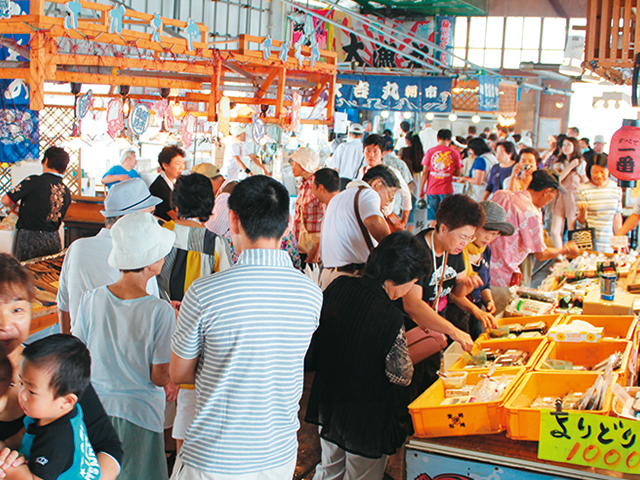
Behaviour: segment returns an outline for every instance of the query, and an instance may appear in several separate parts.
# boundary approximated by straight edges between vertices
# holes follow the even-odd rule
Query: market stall
[[[516,296],[495,328],[480,335],[471,352],[456,355],[445,354],[445,371],[437,381],[409,406],[416,432],[406,447],[407,478],[411,480],[492,478],[497,480],[551,478],[599,479],[604,478],[640,478],[640,421],[640,401],[636,401],[638,364],[637,270],[640,264],[636,253],[609,255],[586,252],[577,258],[558,263],[539,289],[516,288]]]

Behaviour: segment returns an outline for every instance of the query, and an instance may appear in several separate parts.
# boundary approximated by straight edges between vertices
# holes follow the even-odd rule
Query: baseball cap
[[[567,194],[567,190],[561,185],[558,173],[550,169],[541,169],[533,172],[532,177],[530,188],[537,186],[544,188],[556,188],[559,192]]]
[[[349,133],[352,134],[362,134],[364,133],[364,129],[362,125],[357,123],[353,123],[349,128]]]

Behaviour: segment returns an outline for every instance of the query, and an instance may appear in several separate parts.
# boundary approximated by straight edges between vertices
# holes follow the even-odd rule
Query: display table
[[[480,480],[525,480],[552,479],[556,480],[573,479],[585,480],[590,479],[603,480],[613,478],[622,478],[634,480],[640,480],[640,475],[633,475],[599,469],[537,459],[538,442],[518,441],[507,438],[505,433],[501,434],[452,437],[444,437],[425,439],[412,437],[406,447],[406,464],[407,480]]]
[[[105,217],[99,212],[104,209],[103,203],[105,197],[88,197],[73,195],[71,204],[64,219],[65,229],[65,245],[69,245],[77,239],[96,235],[104,225]]]

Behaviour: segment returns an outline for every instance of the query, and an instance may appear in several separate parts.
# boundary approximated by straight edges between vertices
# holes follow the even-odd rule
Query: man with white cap
[[[328,160],[327,164],[335,169],[339,172],[341,178],[356,179],[359,169],[364,165],[364,157],[362,139],[364,131],[363,127],[359,124],[355,123],[349,127],[349,132],[350,140],[339,145],[332,156]]]
[[[317,263],[319,259],[317,254],[319,248],[320,230],[324,214],[324,205],[317,199],[313,193],[314,177],[313,173],[317,170],[320,162],[318,154],[312,149],[308,147],[301,147],[290,156],[293,176],[302,178],[295,205],[295,213],[293,227],[294,234],[297,240],[302,260],[308,263]]]
[[[171,355],[171,341],[176,320],[175,311],[169,303],[147,294],[146,287],[149,280],[160,273],[166,255],[171,251],[175,241],[175,233],[160,226],[151,213],[136,212],[121,218],[112,228],[113,247],[108,258],[108,265],[121,273],[120,278],[114,283],[97,288],[82,295],[73,334],[85,343],[92,356],[91,382],[121,440],[125,454],[119,480],[166,479],[168,475],[164,446],[165,393],[163,388],[170,383],[169,366]]]
[[[604,150],[605,144],[607,143],[603,135],[597,135],[594,137],[593,144],[593,149],[595,153],[601,154],[605,153]]]
[[[60,276],[57,300],[61,333],[70,333],[73,326],[82,294],[95,288],[115,282],[120,276],[120,272],[116,269],[110,267],[107,260],[112,248],[111,227],[122,217],[127,214],[137,212],[153,212],[155,206],[161,203],[161,199],[151,195],[144,181],[140,178],[136,178],[114,184],[104,202],[104,208],[101,212],[105,219],[105,227],[95,236],[76,240],[68,247]],[[155,277],[148,282],[147,290],[150,294],[158,296],[158,287]]]
[[[231,132],[234,138],[226,145],[224,155],[223,165],[221,173],[227,180],[242,180],[248,175],[254,175],[246,162],[246,157],[249,157],[251,161],[263,171],[265,175],[269,175],[268,171],[255,154],[249,152],[246,145],[246,128],[242,125],[235,125]]]

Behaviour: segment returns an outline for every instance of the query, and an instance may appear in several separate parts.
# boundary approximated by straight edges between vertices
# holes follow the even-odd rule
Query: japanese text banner
[[[575,411],[565,412],[554,412],[544,409],[541,413],[541,424],[538,457],[542,459],[574,464],[628,473],[640,474],[640,422],[627,419],[622,419]]]
[[[336,92],[336,109],[357,108],[361,110],[383,110],[421,112],[451,112],[451,99],[452,79],[448,77],[411,77],[372,75],[339,75]]]

